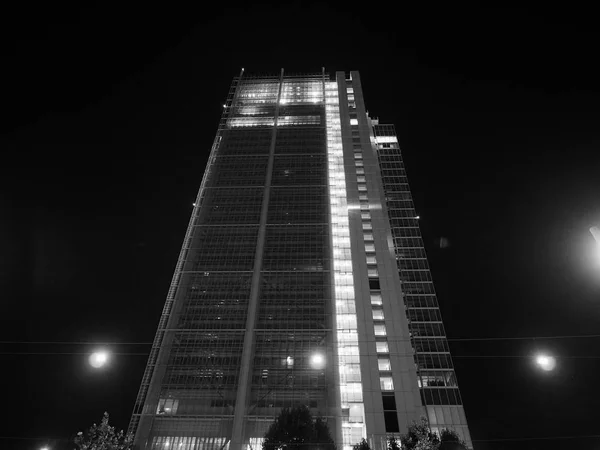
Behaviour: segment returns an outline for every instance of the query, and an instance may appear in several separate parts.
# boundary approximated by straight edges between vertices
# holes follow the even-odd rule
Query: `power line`
[[[89,355],[94,352],[20,352],[0,352],[0,355]],[[457,355],[451,354],[451,359],[462,358],[532,358],[532,355]],[[600,359],[600,355],[566,355],[568,356],[553,355],[554,358],[561,359]],[[116,355],[141,356],[149,356],[149,353],[121,352],[111,352],[111,354]],[[394,353],[394,355],[399,356],[411,357],[416,355],[413,353],[404,353],[402,354]],[[428,353],[421,353],[426,355],[429,354],[433,355],[444,354],[449,354],[448,352],[432,352]],[[376,354],[371,354],[359,353],[358,356],[373,356]]]
[[[508,337],[490,337],[468,338],[446,338],[440,337],[418,336],[412,339],[444,339],[450,342],[486,341],[519,340],[534,340],[557,339],[597,338],[600,338],[600,334],[590,334],[588,335],[562,335],[540,336]],[[38,345],[42,344],[57,345],[152,345],[154,342],[117,342],[81,341],[0,341],[0,345],[19,344],[31,344]],[[399,338],[389,339],[388,337],[388,341],[410,341],[412,338]],[[359,340],[359,342],[374,342],[372,341],[364,341]]]
[[[574,435],[570,436],[560,436],[538,437],[532,437],[510,438],[505,438],[483,439],[472,439],[472,442],[489,442],[512,441],[520,441],[543,440],[547,440],[570,439],[596,439],[600,438],[600,435]]]
[[[585,338],[600,338],[600,334],[592,334],[588,335],[565,335],[543,336],[519,337],[497,337],[475,338],[448,338],[447,341],[485,341],[508,340],[517,340],[556,339],[562,339]]]

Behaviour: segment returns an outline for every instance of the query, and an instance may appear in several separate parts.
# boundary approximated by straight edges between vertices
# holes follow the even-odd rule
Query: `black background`
[[[321,71],[359,70],[370,114],[397,127],[449,338],[542,336],[595,334],[600,328],[600,262],[594,256],[590,226],[600,223],[599,90],[597,60],[598,28],[591,10],[405,7],[400,2],[331,6],[295,1],[284,5],[261,4],[196,6],[136,4],[38,5],[24,4],[3,13],[3,103],[0,217],[1,341],[151,342],[232,76],[243,68],[250,74]],[[477,449],[600,448],[600,439],[565,437],[600,435],[599,338],[450,342],[473,439]],[[85,360],[93,345],[1,344],[4,418],[0,426],[1,449],[71,448],[65,440],[98,420],[106,410],[117,427],[126,429],[146,360],[147,345],[110,346],[116,354],[106,370],[92,372]],[[530,356],[543,349],[558,356],[556,371],[544,374],[533,366]],[[559,436],[563,439],[512,440]],[[440,249],[441,236],[451,245]]]

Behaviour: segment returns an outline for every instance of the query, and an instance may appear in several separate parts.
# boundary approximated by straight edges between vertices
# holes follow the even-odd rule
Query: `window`
[[[392,377],[387,376],[385,377],[380,377],[380,386],[382,391],[393,391],[394,387]]]
[[[375,247],[373,243],[366,243],[365,246],[365,251],[368,252],[374,253],[375,251]],[[372,263],[375,264],[375,262]],[[368,263],[368,258],[367,261]]]
[[[358,185],[358,188],[359,192],[366,192],[367,190],[367,189],[366,185]]]
[[[358,176],[357,177],[357,181],[360,183],[366,183],[366,177],[361,175],[360,175]]]
[[[356,119],[350,119],[350,123],[351,127],[353,125],[358,125],[358,120]]]
[[[375,256],[370,256],[368,255],[366,259],[368,265],[376,265],[377,261]],[[374,245],[371,244],[371,247],[373,247],[373,252],[374,250]],[[374,276],[376,276],[375,274]]]
[[[369,278],[369,286],[370,290],[380,290],[380,282],[378,278]]]
[[[384,324],[375,324],[374,327],[374,332],[376,336],[386,336],[386,328]]]
[[[370,220],[371,218],[370,212],[361,212],[361,219],[364,220]]]
[[[378,361],[378,367],[379,371],[389,371],[391,370],[391,366],[390,359],[388,358],[379,358]]]
[[[366,222],[362,224],[362,229],[365,230],[372,230],[372,224],[370,223],[366,223]]]
[[[371,301],[371,305],[377,306],[381,306],[382,304],[382,297],[380,293],[372,293],[370,296]]]
[[[395,396],[392,394],[384,394],[382,395],[382,399],[383,407],[384,411],[396,411],[397,407],[396,408]]]
[[[358,168],[357,170],[356,168],[356,173],[359,175],[363,175],[365,174],[364,169],[365,168]]]
[[[383,310],[379,309],[375,309],[372,311],[373,319],[374,320],[384,320],[384,315]]]
[[[399,426],[398,419],[396,411],[384,411],[384,416],[385,426],[386,432],[391,433],[395,433],[399,432]]]
[[[178,407],[178,400],[172,399],[160,399],[158,405],[157,414],[165,414],[167,415],[176,414]]]
[[[373,241],[373,234],[371,233],[364,233],[364,240],[367,241]]]
[[[367,268],[368,276],[371,277],[378,277],[378,270],[376,266],[368,266]]]
[[[376,349],[377,353],[389,353],[389,350],[388,343],[384,341],[377,341],[376,344]]]
[[[368,201],[368,196],[365,194],[359,194],[359,201]],[[356,169],[359,170],[365,170],[363,169]]]

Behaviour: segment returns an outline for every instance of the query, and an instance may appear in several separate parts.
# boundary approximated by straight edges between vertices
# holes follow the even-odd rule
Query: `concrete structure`
[[[375,450],[384,449],[387,436],[405,432],[409,423],[427,414],[432,428],[453,427],[470,444],[470,437],[394,127],[380,124],[366,114],[359,73],[286,75],[283,71],[276,77],[250,77],[242,73],[233,80],[174,275],[130,425],[140,449],[208,449],[257,450],[270,423],[282,408],[305,403],[315,415],[326,417],[339,449],[348,450],[364,436]]]

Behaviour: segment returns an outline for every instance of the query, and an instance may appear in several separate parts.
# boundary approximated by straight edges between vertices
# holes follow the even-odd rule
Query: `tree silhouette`
[[[441,443],[439,447],[440,450],[462,450],[467,449],[467,445],[459,436],[456,431],[449,429],[442,429],[440,433],[440,439]]]
[[[392,436],[388,439],[388,450],[400,450],[400,446],[396,438]]]
[[[371,450],[369,445],[367,441],[363,438],[361,441],[353,446],[353,450]]]
[[[407,434],[401,436],[402,449],[411,450],[437,450],[439,446],[440,441],[436,433],[431,432],[427,419],[425,417],[421,417],[420,423],[413,422],[413,424],[409,426]]]
[[[79,432],[74,439],[77,450],[131,450],[133,443],[133,435],[125,435],[123,430],[116,433],[115,428],[109,425],[109,414],[105,411],[100,425],[94,424],[85,432]]]
[[[284,408],[266,432],[262,446],[262,450],[336,450],[335,444],[331,436],[327,424],[321,418],[313,419],[307,406],[302,405],[291,409]]]

